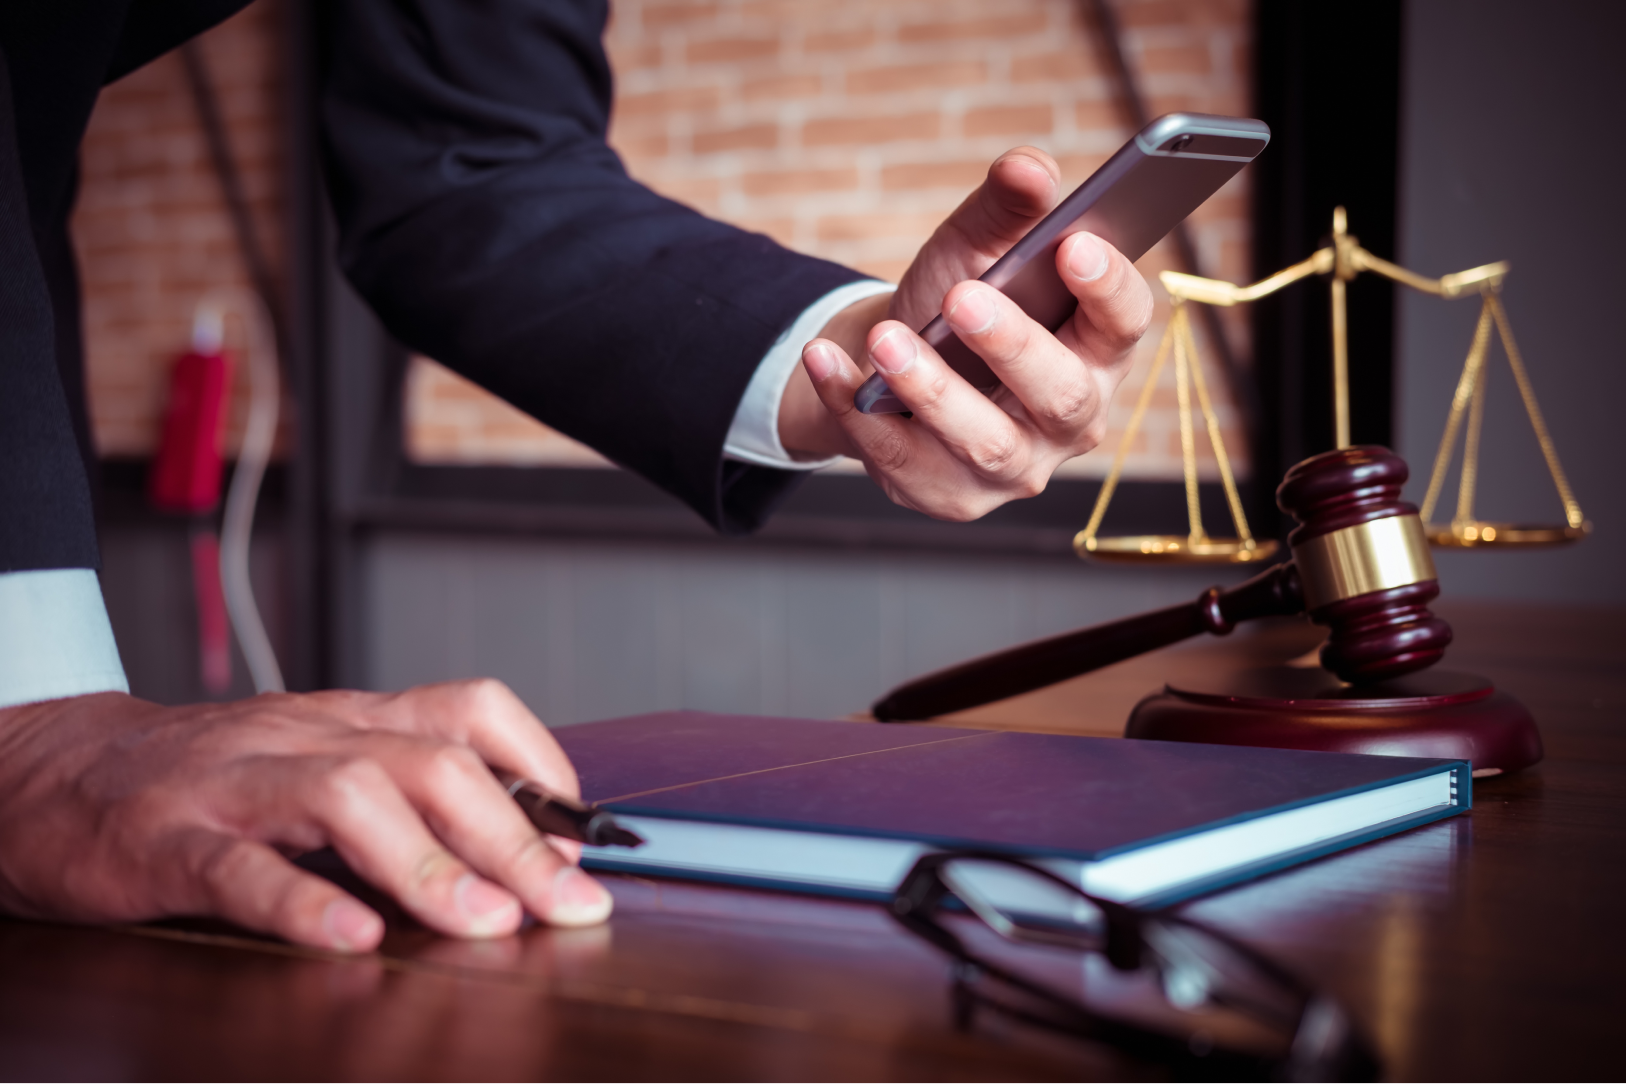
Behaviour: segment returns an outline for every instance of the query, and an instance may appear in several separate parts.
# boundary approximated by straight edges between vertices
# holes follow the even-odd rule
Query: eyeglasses
[[[980,1009],[1045,1028],[1107,1044],[1129,1056],[1166,1065],[1179,1075],[1298,1080],[1375,1080],[1381,1068],[1375,1054],[1341,1007],[1250,947],[1190,919],[1139,910],[1089,894],[1039,863],[998,853],[948,852],[921,857],[897,889],[890,908],[898,922],[955,959],[952,992],[956,1027],[968,1031]],[[1112,1012],[1095,1007],[1110,1002]]]

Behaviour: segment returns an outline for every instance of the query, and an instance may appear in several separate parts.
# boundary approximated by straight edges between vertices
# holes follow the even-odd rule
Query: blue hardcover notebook
[[[579,770],[585,799],[608,806],[648,842],[638,849],[588,848],[582,863],[592,869],[718,881],[873,899],[886,899],[917,857],[933,849],[980,848],[1031,856],[1097,895],[1148,906],[1162,905],[1456,814],[1472,806],[1468,762],[950,728],[669,712],[561,728],[554,733]]]

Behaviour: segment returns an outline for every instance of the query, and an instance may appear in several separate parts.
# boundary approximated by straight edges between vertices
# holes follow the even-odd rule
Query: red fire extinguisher
[[[219,540],[214,514],[219,504],[223,469],[223,433],[232,382],[232,360],[223,345],[223,314],[220,307],[203,303],[194,314],[191,350],[177,359],[172,372],[160,446],[148,478],[148,500],[157,509],[192,517],[190,547],[199,640],[199,673],[204,688],[214,694],[225,693],[231,686],[231,657],[229,624],[220,573]]]

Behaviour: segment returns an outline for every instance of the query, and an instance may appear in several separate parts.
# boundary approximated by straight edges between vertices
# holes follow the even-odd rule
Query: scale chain
[[[1454,396],[1446,427],[1435,460],[1420,517],[1425,524],[1430,523],[1443,486],[1464,414],[1478,379],[1478,373],[1488,346],[1491,317],[1487,298],[1480,315],[1467,359]]]
[[[1472,397],[1470,401],[1462,469],[1459,481],[1458,507],[1453,523],[1456,527],[1465,527],[1474,522],[1473,507],[1477,478],[1485,406],[1490,369],[1487,360],[1489,356],[1488,335],[1487,343],[1479,358]]]
[[[1187,346],[1189,335],[1187,310],[1183,301],[1176,301],[1171,321],[1175,336],[1174,348],[1183,468],[1189,525],[1189,542],[1193,547],[1205,541],[1207,536],[1202,524],[1196,471],[1194,427],[1191,414],[1189,365]]]
[[[1189,321],[1182,324],[1191,361],[1191,371],[1198,399],[1221,476],[1224,489],[1239,539],[1247,550],[1254,548],[1254,541],[1240,499],[1218,421],[1207,390]]]
[[[1088,542],[1093,542],[1121,475],[1130,445],[1142,422],[1168,357],[1173,340],[1174,327],[1172,319],[1166,328],[1140,396],[1115,454],[1112,466],[1103,484],[1082,537]]]
[[[1489,298],[1493,315],[1529,418],[1564,507],[1567,524],[1572,528],[1580,529],[1585,521],[1560,464],[1555,447],[1546,426],[1498,295],[1492,293]]]

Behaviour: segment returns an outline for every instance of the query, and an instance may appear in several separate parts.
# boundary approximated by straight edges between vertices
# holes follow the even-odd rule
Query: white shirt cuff
[[[46,700],[111,691],[128,693],[128,687],[95,571],[88,569],[60,569],[0,573],[0,708]]]
[[[781,443],[778,428],[780,403],[790,378],[800,361],[802,349],[838,312],[866,298],[895,291],[896,286],[873,279],[846,284],[828,293],[807,308],[769,349],[759,364],[738,407],[725,442],[724,454],[729,459],[780,469],[811,471],[839,462],[840,456],[814,461],[793,460]]]

